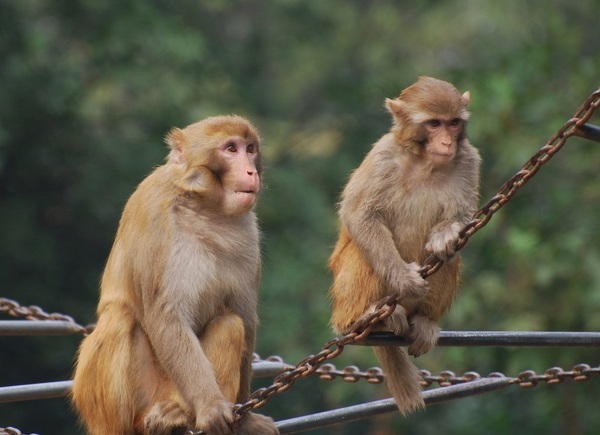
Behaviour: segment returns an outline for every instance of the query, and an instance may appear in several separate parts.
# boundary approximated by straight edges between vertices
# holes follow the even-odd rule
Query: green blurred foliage
[[[139,181],[167,155],[161,139],[172,126],[183,126],[209,115],[234,112],[249,117],[261,129],[268,168],[258,212],[263,232],[264,272],[258,352],[264,357],[275,353],[291,363],[317,352],[330,337],[327,293],[331,279],[325,265],[336,235],[335,203],[348,175],[391,122],[381,105],[423,74],[451,81],[460,89],[472,91],[471,140],[483,154],[482,200],[486,200],[568,119],[599,82],[600,5],[594,0],[537,2],[476,0],[403,2],[288,0],[204,1],[44,2],[39,0],[3,1],[0,11],[0,295],[74,316],[81,323],[93,323],[99,277],[124,203]],[[463,292],[441,326],[448,330],[600,330],[600,196],[598,144],[574,138],[466,247]],[[598,390],[597,380],[524,390],[516,388],[440,405],[404,419],[395,415],[310,433],[347,434],[436,434],[440,432],[462,434],[588,434],[600,425],[600,418],[593,408]],[[597,364],[597,352],[575,348],[551,349],[439,348],[416,362],[433,373],[441,370],[518,373],[527,369],[542,371],[557,364],[567,368],[581,362]],[[1,338],[0,385],[11,385],[68,379],[79,337]],[[262,409],[278,420],[388,396],[384,386],[303,380]],[[0,404],[0,426],[15,426],[28,433],[59,434],[82,433],[66,399]],[[369,348],[355,347],[334,361],[339,368],[353,363],[364,369],[376,363]]]

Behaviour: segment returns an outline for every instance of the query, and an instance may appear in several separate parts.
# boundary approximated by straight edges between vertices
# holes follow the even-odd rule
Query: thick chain
[[[395,309],[400,295],[395,294],[386,297],[378,302],[374,311],[358,319],[351,327],[349,333],[341,337],[334,338],[325,344],[319,353],[310,356],[299,362],[296,367],[286,371],[275,378],[271,386],[256,390],[245,403],[235,405],[234,409],[237,424],[251,409],[257,409],[265,405],[273,395],[289,390],[297,379],[309,376],[316,372],[321,364],[338,356],[343,350],[346,345],[352,344],[366,337],[376,324],[390,316]],[[524,186],[530,178],[534,176],[543,164],[550,160],[577,131],[581,127],[586,123],[600,104],[600,89],[598,89],[582,104],[573,117],[566,122],[548,141],[537,153],[533,155],[520,171],[507,181],[493,198],[476,212],[468,224],[460,231],[459,236],[455,243],[455,253],[465,246],[471,236],[484,227],[498,210],[513,197],[517,190]],[[437,271],[443,265],[443,261],[434,256],[429,256],[419,271],[423,278],[427,278]]]
[[[538,374],[532,370],[526,370],[511,378],[511,383],[518,385],[523,388],[530,388],[542,383],[554,385],[569,379],[578,382],[590,380],[594,376],[600,376],[600,366],[592,367],[587,364],[577,364],[570,370],[565,370],[559,367],[548,368],[543,374]],[[363,372],[357,366],[348,366],[343,369],[338,369],[332,364],[327,363],[321,366],[316,372],[320,379],[328,381],[340,379],[346,382],[354,383],[363,380],[373,384],[378,384],[384,382],[385,376],[380,367],[372,367]],[[437,376],[426,370],[419,370],[422,378],[421,387],[428,387],[436,383],[442,387],[471,382],[485,377],[472,370],[459,376],[451,371],[442,371]],[[484,378],[509,378],[504,373],[494,372]]]
[[[5,313],[14,317],[23,318],[30,320],[62,321],[66,321],[73,324],[81,333],[88,334],[93,329],[93,325],[86,327],[80,325],[71,317],[67,315],[58,313],[47,313],[41,308],[37,306],[23,306],[13,300],[5,298],[0,298],[0,313]]]
[[[13,427],[8,427],[4,428],[0,427],[0,435],[25,435],[20,430]],[[29,434],[32,435],[38,435],[36,434]]]
[[[587,364],[578,364],[570,370],[565,370],[559,367],[553,367],[540,374],[532,370],[525,370],[515,377],[510,378],[511,383],[522,388],[532,388],[541,384],[554,385],[560,384],[567,379],[577,382],[589,381],[593,376],[600,376],[600,366],[592,367]],[[373,367],[363,372],[355,366],[349,366],[339,371],[333,364],[324,364],[317,371],[320,379],[329,381],[339,378],[347,382],[357,382],[362,379],[374,384],[382,383],[385,376],[379,367]],[[451,371],[445,371],[433,376],[429,371],[421,370],[422,379],[421,384],[425,388],[437,383],[441,387],[467,383],[485,378],[508,378],[507,376],[499,372],[494,372],[485,377],[474,371],[469,371],[460,376]],[[18,429],[11,427],[0,428],[0,435],[25,435]],[[206,432],[189,430],[185,435],[204,435]],[[280,357],[271,357],[266,360],[274,358],[281,362]]]

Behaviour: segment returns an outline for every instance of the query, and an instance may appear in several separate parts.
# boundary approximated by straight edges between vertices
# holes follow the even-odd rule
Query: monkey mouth
[[[234,191],[235,194],[241,197],[252,197],[256,196],[257,191],[250,189],[246,189],[248,190],[238,190]]]
[[[454,154],[452,153],[445,153],[431,152],[433,153],[429,153],[435,158],[442,159],[450,159],[452,158]]]

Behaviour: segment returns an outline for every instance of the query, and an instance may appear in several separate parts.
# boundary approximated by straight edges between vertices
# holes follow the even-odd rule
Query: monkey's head
[[[257,130],[245,119],[237,115],[210,117],[181,129],[173,128],[165,139],[171,149],[166,162],[180,168],[178,180],[174,180],[176,185],[187,193],[192,193],[203,198],[204,204],[214,208],[217,213],[228,215],[244,214],[252,208],[256,201],[260,188],[260,175],[262,170],[260,154],[260,140]]]
[[[468,108],[470,101],[470,93],[466,92],[462,94],[450,83],[430,77],[420,77],[418,81],[402,91],[399,97],[395,99],[386,99],[385,106],[393,116],[394,124],[392,130],[398,142],[416,154],[431,152],[436,156],[449,155],[451,160],[456,153],[459,141],[466,137],[466,125],[470,115]]]

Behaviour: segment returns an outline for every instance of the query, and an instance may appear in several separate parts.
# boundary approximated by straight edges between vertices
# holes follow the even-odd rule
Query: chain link
[[[13,427],[8,427],[4,428],[0,427],[0,435],[25,435],[20,430]],[[38,435],[33,433],[29,435]]]
[[[508,378],[511,384],[527,389],[532,388],[544,383],[548,385],[557,385],[568,379],[577,382],[589,381],[593,376],[600,376],[600,366],[594,367],[584,363],[575,365],[571,370],[565,370],[559,367],[548,368],[543,374],[538,374],[532,370],[523,371],[515,377],[510,378],[499,372],[493,372],[485,377],[474,371],[466,372],[460,376],[451,371],[442,371],[437,376],[426,370],[419,371],[422,377],[421,386],[425,388],[435,384],[444,387],[471,382],[486,378]],[[381,384],[386,377],[380,367],[372,367],[363,372],[357,366],[348,366],[340,370],[331,363],[321,365],[316,371],[321,380],[331,381],[337,379],[352,383],[357,382],[361,379],[373,384]],[[11,427],[0,428],[0,435],[25,435],[18,429]],[[184,435],[206,435],[204,431],[187,430]],[[265,361],[284,362],[280,357],[272,356]],[[257,401],[248,401],[247,410],[251,410]],[[259,357],[255,356],[255,361],[260,361]]]
[[[43,309],[38,306],[23,306],[13,300],[5,298],[0,298],[0,313],[5,313],[14,317],[21,318],[28,320],[60,321],[65,321],[73,324],[79,331],[85,335],[89,334],[94,327],[94,325],[89,325],[85,327],[79,324],[71,317],[67,315],[59,313],[46,313]]]
[[[553,385],[561,383],[566,379],[571,379],[576,382],[588,381],[594,376],[600,376],[600,366],[592,368],[589,364],[577,364],[570,370],[565,370],[559,367],[548,368],[543,374],[538,374],[532,370],[526,370],[511,378],[512,383],[524,388],[530,388],[542,383]],[[328,381],[339,379],[345,382],[355,383],[363,379],[372,384],[379,384],[384,381],[385,375],[380,367],[372,367],[364,371],[353,365],[338,369],[334,364],[328,363],[320,366],[315,372],[321,380]],[[475,381],[485,377],[472,370],[459,376],[451,371],[443,371],[436,375],[426,370],[419,370],[422,378],[421,386],[425,388],[436,384],[443,387]],[[508,376],[500,372],[493,372],[484,378],[508,378]]]
[[[460,232],[458,238],[455,242],[455,252],[461,250],[475,233],[485,226],[496,212],[513,197],[517,190],[524,186],[551,157],[559,151],[570,137],[576,134],[578,128],[583,126],[589,119],[600,104],[600,88],[590,95],[577,111],[573,118],[569,119],[548,141],[541,149],[536,152],[522,168],[502,186],[494,197],[478,210]],[[259,389],[252,393],[248,401],[243,404],[235,404],[234,411],[237,425],[249,410],[261,408],[269,401],[272,396],[290,388],[297,379],[316,372],[322,363],[339,355],[346,345],[359,341],[368,335],[377,323],[387,318],[394,311],[400,295],[394,294],[382,299],[376,306],[375,311],[358,319],[351,327],[349,333],[341,337],[335,338],[326,343],[318,354],[307,357],[295,366],[276,377],[273,384],[269,387]],[[442,260],[434,256],[429,256],[421,267],[419,272],[423,278],[427,278],[437,271],[443,264]],[[529,380],[522,383],[533,382]]]

